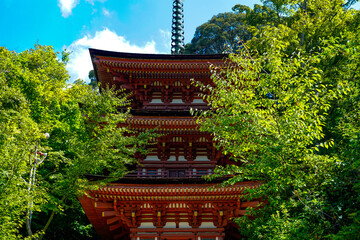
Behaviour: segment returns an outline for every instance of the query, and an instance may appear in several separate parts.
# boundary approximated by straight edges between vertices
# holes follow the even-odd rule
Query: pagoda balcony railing
[[[151,110],[188,110],[191,108],[195,108],[201,110],[205,110],[209,109],[208,105],[206,104],[187,104],[183,103],[185,104],[144,104],[144,107],[143,105],[142,109]]]
[[[156,170],[142,169],[144,170],[139,170],[128,174],[124,177],[133,178],[153,178],[157,179],[168,178],[202,178],[202,177],[213,173],[213,169],[203,169],[194,171],[194,169],[186,170],[171,169],[169,170]]]
[[[175,228],[140,228],[137,229],[132,227],[130,236],[134,239],[138,239],[142,240],[149,239],[156,239],[160,240],[169,239],[179,239],[179,234],[186,237],[186,239],[196,240],[201,239],[216,239],[220,240],[225,237],[224,228],[191,228],[187,229]],[[185,239],[184,237],[180,239]]]
[[[170,169],[167,167],[172,166],[170,167],[177,166],[181,166],[186,169],[189,168],[199,168],[203,169],[207,167],[207,168],[211,168],[207,166],[215,166],[217,162],[218,161],[157,161],[141,160],[140,163],[146,167],[143,167],[148,169],[157,168],[162,168],[164,167]],[[197,166],[199,167],[194,167]]]

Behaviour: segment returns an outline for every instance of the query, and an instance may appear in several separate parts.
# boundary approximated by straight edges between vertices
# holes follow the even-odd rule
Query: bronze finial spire
[[[171,54],[181,54],[184,50],[184,23],[183,16],[184,18],[183,11],[183,0],[174,0],[173,2],[172,29],[172,37],[171,50]]]

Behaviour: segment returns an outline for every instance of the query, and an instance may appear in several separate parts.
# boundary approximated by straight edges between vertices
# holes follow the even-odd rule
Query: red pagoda
[[[241,239],[233,222],[233,218],[245,215],[247,207],[257,207],[258,201],[244,201],[244,190],[257,187],[259,183],[245,182],[227,187],[218,187],[219,181],[208,183],[201,177],[212,173],[216,165],[224,165],[229,162],[227,157],[214,147],[211,135],[199,131],[195,120],[190,114],[190,108],[201,110],[209,108],[199,95],[199,89],[190,83],[192,78],[205,84],[211,84],[209,65],[222,65],[225,55],[160,55],[120,53],[89,49],[97,78],[103,86],[112,86],[121,87],[132,93],[132,117],[127,123],[130,128],[139,131],[153,129],[161,135],[152,145],[148,146],[148,154],[136,156],[139,163],[134,171],[117,182],[89,193],[89,197],[83,197],[80,201],[90,221],[99,235],[104,239],[159,240],[180,239],[204,240]]]
[[[227,240],[242,239],[232,218],[244,216],[248,207],[255,207],[260,203],[256,200],[248,201],[244,199],[245,189],[258,188],[259,182],[245,182],[226,187],[219,187],[220,179],[207,183],[202,176],[212,174],[217,165],[226,165],[230,160],[214,147],[212,135],[199,131],[196,121],[190,114],[190,109],[205,110],[209,108],[200,96],[201,90],[191,83],[192,79],[207,84],[212,84],[210,66],[222,66],[226,55],[181,55],[183,48],[182,0],[174,0],[173,6],[172,47],[172,55],[152,54],[137,54],[113,52],[89,49],[96,76],[102,87],[110,86],[118,89],[122,88],[130,93],[132,117],[126,123],[128,127],[136,131],[144,131],[152,129],[160,136],[148,147],[148,155],[136,154],[139,163],[132,172],[116,182],[89,193],[79,200],[87,216],[97,232],[102,239],[137,240]]]

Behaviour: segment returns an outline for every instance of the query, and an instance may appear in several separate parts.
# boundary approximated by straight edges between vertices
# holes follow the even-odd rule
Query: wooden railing
[[[200,178],[206,175],[212,174],[214,170],[210,169],[198,169],[195,171],[191,170],[193,169],[188,170],[184,170],[183,173],[181,170],[177,170],[177,172],[170,172],[175,170],[166,169],[166,170],[162,169],[160,170],[162,171],[145,169],[145,171],[141,170],[140,170],[127,174],[126,177],[135,178],[154,178],[158,179],[165,178]]]
[[[190,229],[179,228],[173,229],[175,228],[134,228],[129,231],[131,231],[130,238],[138,240],[153,238],[151,239],[163,240],[167,239],[168,240],[172,239],[176,240],[181,239],[187,239],[194,240],[209,239],[220,240],[224,239],[225,234],[224,233],[224,228],[188,228]]]

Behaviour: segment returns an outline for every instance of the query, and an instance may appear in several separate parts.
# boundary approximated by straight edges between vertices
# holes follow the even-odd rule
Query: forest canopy
[[[103,89],[102,94],[80,80],[69,84],[69,75],[65,68],[68,56],[66,52],[62,54],[54,52],[53,47],[37,45],[33,48],[19,54],[0,47],[0,149],[1,163],[0,186],[0,239],[18,239],[28,236],[39,239],[45,237],[49,239],[86,239],[94,236],[90,225],[84,221],[85,217],[77,200],[85,191],[122,176],[127,172],[125,165],[134,163],[133,156],[142,140],[130,134],[126,128],[118,127],[118,123],[125,121],[130,114],[118,112],[118,107],[126,107],[126,95],[121,92],[115,92],[110,89]],[[108,174],[108,180],[90,183],[84,174],[104,174]],[[67,213],[66,221],[62,220],[64,213]],[[52,221],[58,222],[56,226],[51,225]]]
[[[207,94],[202,97],[212,106],[209,111],[197,112],[202,130],[212,133],[217,146],[239,164],[218,167],[213,177],[231,174],[235,176],[223,184],[229,184],[249,180],[261,181],[262,185],[259,189],[249,191],[249,197],[263,199],[263,203],[258,209],[248,210],[248,217],[237,219],[241,234],[249,239],[358,239],[360,230],[360,186],[359,182],[360,158],[360,80],[359,76],[360,58],[360,12],[350,8],[350,4],[340,0],[313,1],[309,0],[267,0],[251,9],[245,6],[237,5],[232,10],[243,14],[243,24],[246,30],[252,37],[246,41],[240,41],[233,46],[226,65],[222,68],[214,68],[212,77],[215,86],[205,86],[196,82]],[[208,53],[213,52],[213,45],[209,45]],[[196,35],[194,43],[201,44]]]
[[[197,29],[193,41],[186,46],[186,52],[200,54],[230,52],[224,68],[213,68],[212,78],[215,86],[204,86],[196,82],[207,94],[203,96],[212,110],[197,113],[202,130],[213,134],[216,146],[239,164],[217,168],[212,178],[230,174],[234,175],[224,185],[248,180],[261,181],[261,187],[248,192],[248,197],[263,199],[259,208],[247,211],[249,216],[235,220],[242,235],[249,239],[358,239],[360,231],[360,64],[360,12],[351,8],[355,0],[265,0],[251,8],[238,4],[228,13],[220,13]],[[126,94],[105,89],[99,95],[95,85],[90,86],[80,80],[70,84],[66,68],[68,53],[55,53],[52,47],[35,44],[35,48],[19,53],[0,47],[0,154],[1,158],[0,179],[0,239],[42,238],[53,239],[94,239],[96,235],[86,220],[76,197],[107,182],[89,182],[85,174],[108,174],[110,181],[126,174],[126,165],[134,163],[133,154],[146,143],[146,138],[137,138],[125,128],[118,127],[118,123],[126,120],[130,114],[118,112],[118,107],[126,107]]]

